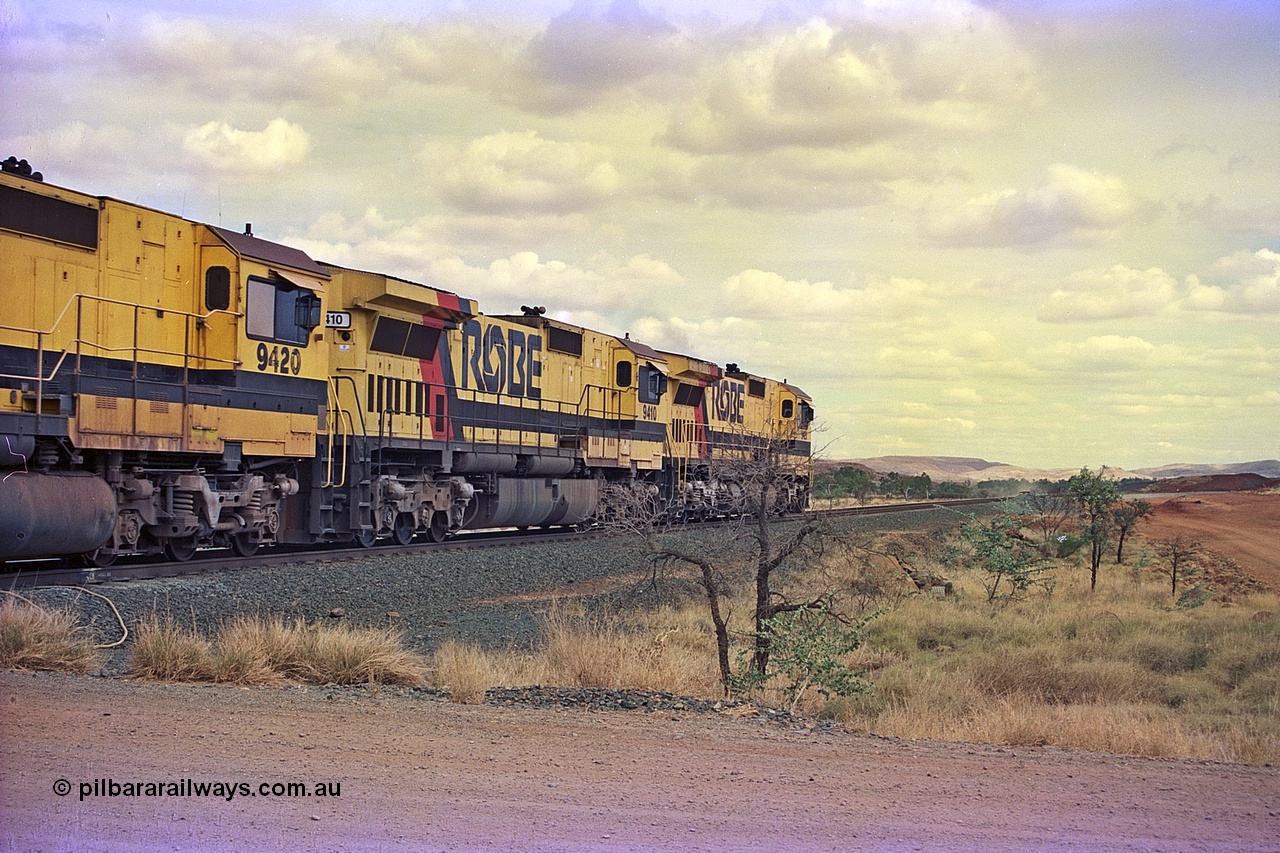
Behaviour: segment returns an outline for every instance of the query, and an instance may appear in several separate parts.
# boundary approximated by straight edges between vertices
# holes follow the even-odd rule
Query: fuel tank
[[[6,478],[0,479],[0,560],[90,552],[108,542],[116,528],[116,498],[111,488],[104,480],[89,474],[50,474],[11,472]]]
[[[477,493],[470,503],[462,527],[472,529],[518,526],[572,525],[589,518],[595,511],[599,501],[599,483],[594,479],[499,478],[497,494]]]

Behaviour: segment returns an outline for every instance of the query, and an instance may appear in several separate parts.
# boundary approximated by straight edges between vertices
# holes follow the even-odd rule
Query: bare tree
[[[1030,517],[1026,525],[1039,534],[1041,552],[1048,556],[1052,556],[1053,544],[1064,526],[1074,513],[1074,505],[1069,496],[1061,492],[1034,492],[1023,497],[1022,501]]]
[[[1197,560],[1199,555],[1200,543],[1179,532],[1173,539],[1156,541],[1155,546],[1158,554],[1166,560],[1166,566],[1157,570],[1170,578],[1172,597],[1177,598],[1179,581],[1188,579],[1198,573]]]
[[[643,485],[610,487],[606,499],[610,509],[609,525],[616,531],[637,536],[653,563],[655,573],[653,581],[658,582],[663,568],[682,563],[698,570],[699,584],[705,596],[716,639],[718,666],[722,685],[727,695],[732,675],[729,657],[730,644],[727,618],[722,605],[728,585],[723,568],[715,559],[683,544],[675,534],[680,528],[667,525],[667,516],[655,499],[655,489]]]
[[[751,669],[755,677],[767,676],[778,616],[805,610],[831,611],[829,592],[792,598],[775,583],[778,573],[800,557],[819,557],[830,532],[816,515],[782,517],[784,512],[803,505],[809,483],[809,459],[797,456],[786,439],[767,440],[756,437],[743,439],[716,459],[703,460],[699,472],[699,494],[712,496],[710,506],[701,506],[697,513],[681,513],[679,507],[661,507],[654,486],[613,487],[608,496],[613,529],[637,535],[657,569],[679,563],[697,569],[716,635],[718,666],[727,692],[732,674],[729,659],[730,638],[724,600],[732,571],[731,555],[707,553],[681,541],[678,528],[669,525],[671,517],[694,514],[722,516],[729,528],[729,536],[747,546],[746,558],[755,590]]]
[[[1112,519],[1114,526],[1118,533],[1118,543],[1115,563],[1119,564],[1123,562],[1123,549],[1127,535],[1135,528],[1138,522],[1152,514],[1153,510],[1151,503],[1145,500],[1137,499],[1122,501],[1112,509]]]

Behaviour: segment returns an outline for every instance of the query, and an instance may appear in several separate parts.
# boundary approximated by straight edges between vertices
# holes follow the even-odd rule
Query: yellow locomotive
[[[120,556],[164,552],[173,560],[187,560],[201,547],[228,547],[247,555],[263,544],[432,539],[463,529],[587,524],[607,511],[609,485],[642,485],[673,515],[696,516],[726,511],[734,488],[725,466],[779,448],[791,468],[779,505],[799,509],[807,502],[811,400],[793,386],[548,318],[540,308],[514,316],[485,316],[469,298],[395,277],[323,264],[286,246],[147,208],[52,186],[5,163],[0,190],[0,560],[67,554],[104,566]]]

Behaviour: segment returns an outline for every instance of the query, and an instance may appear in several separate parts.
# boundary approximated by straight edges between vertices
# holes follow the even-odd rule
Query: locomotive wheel
[[[356,531],[355,536],[355,541],[360,547],[367,548],[373,548],[377,541],[377,531],[371,528]]]
[[[186,562],[192,559],[197,549],[196,537],[192,536],[186,537],[176,537],[165,539],[164,550],[166,555],[172,562]]]
[[[393,526],[393,536],[396,543],[403,546],[411,543],[414,537],[416,524],[413,515],[409,513],[399,513],[396,517]]]
[[[448,519],[447,514],[441,511],[437,511],[432,514],[428,534],[430,541],[437,543],[444,540],[448,532]]]
[[[240,557],[250,557],[257,553],[259,546],[258,540],[249,532],[243,532],[231,536],[231,547],[235,554]]]

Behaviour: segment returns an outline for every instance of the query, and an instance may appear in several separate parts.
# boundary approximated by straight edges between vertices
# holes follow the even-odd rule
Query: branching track
[[[203,551],[189,562],[166,562],[154,561],[115,565],[107,568],[69,567],[57,560],[36,560],[8,564],[0,578],[0,589],[16,589],[43,586],[79,586],[117,581],[139,580],[227,571],[236,569],[284,564],[303,564],[362,559],[374,556],[411,554],[429,550],[433,553],[487,548],[512,547],[535,543],[543,544],[563,540],[579,540],[607,535],[605,530],[578,531],[554,529],[521,531],[501,530],[462,533],[442,543],[379,546],[374,548],[346,547],[277,548],[251,557],[234,557],[222,549]],[[819,515],[842,516],[882,514],[991,503],[997,498],[974,498],[811,510]],[[709,525],[724,522],[704,522]]]

